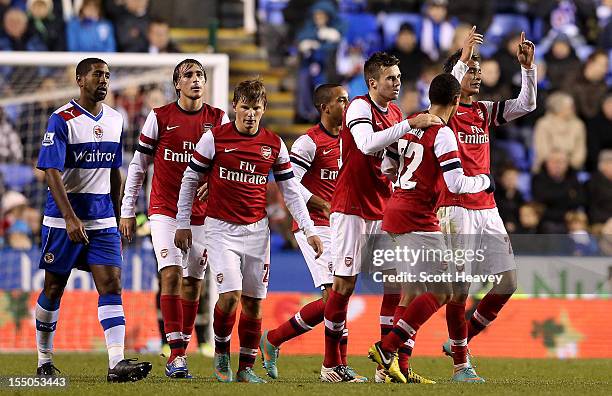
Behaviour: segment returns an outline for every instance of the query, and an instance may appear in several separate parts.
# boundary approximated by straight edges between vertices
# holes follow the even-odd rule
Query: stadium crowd
[[[312,104],[312,89],[321,83],[342,81],[352,98],[367,91],[362,73],[364,61],[372,52],[383,49],[400,59],[403,85],[399,104],[405,115],[428,108],[427,91],[432,78],[441,71],[445,57],[456,50],[474,23],[487,40],[480,50],[482,74],[481,99],[498,100],[515,97],[521,88],[520,68],[515,53],[521,29],[536,45],[538,76],[538,107],[532,114],[494,129],[490,155],[498,186],[495,197],[509,233],[570,233],[582,241],[578,254],[593,254],[599,250],[590,235],[612,234],[612,45],[612,0],[478,1],[453,0],[285,1],[260,0],[258,5],[260,42],[268,45],[272,65],[297,65],[296,122],[314,122],[317,114]],[[170,39],[168,23],[147,13],[149,0],[91,0],[73,1],[51,0],[0,0],[0,50],[33,51],[180,52]],[[0,109],[0,189],[3,213],[0,234],[3,245],[25,250],[38,242],[40,210],[46,194],[41,172],[32,171],[37,155],[39,137],[50,113],[61,104],[42,101],[26,107]],[[143,91],[137,87],[129,87],[108,97],[126,120],[124,151],[133,152],[138,132],[149,110],[165,102],[167,95],[156,87]],[[0,94],[20,93],[17,79],[24,77],[4,68],[0,80]],[[58,79],[43,73],[37,79],[40,92],[57,88]],[[273,193],[274,216],[282,234],[290,235],[281,224],[289,224],[279,212],[277,194]],[[25,165],[29,170],[25,176],[16,172]]]

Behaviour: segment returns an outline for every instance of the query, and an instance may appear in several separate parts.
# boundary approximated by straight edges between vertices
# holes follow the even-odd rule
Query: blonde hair
[[[559,114],[562,109],[569,104],[570,105],[574,105],[574,100],[572,96],[567,93],[560,91],[551,94],[548,98],[546,102],[546,107],[547,111],[555,114]]]

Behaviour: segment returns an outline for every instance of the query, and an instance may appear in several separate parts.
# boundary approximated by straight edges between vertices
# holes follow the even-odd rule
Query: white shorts
[[[394,263],[390,262],[376,268],[372,262],[372,254],[373,250],[382,236],[381,226],[382,220],[367,220],[355,215],[351,215],[337,212],[331,214],[330,218],[331,240],[331,250],[334,275],[343,276],[354,276],[364,271],[371,272],[391,269],[395,269]]]
[[[168,266],[182,266],[183,270],[183,277],[193,277],[197,279],[203,279],[207,265],[206,255],[204,226],[191,226],[192,234],[192,246],[185,255],[174,243],[174,239],[177,226],[176,219],[163,215],[155,214],[150,216],[151,236],[159,271]]]
[[[471,266],[471,273],[485,275],[496,274],[517,269],[509,237],[497,208],[477,210],[472,210],[461,207],[453,206],[440,208],[438,215],[442,231],[447,235],[447,245],[456,251],[455,260],[458,270],[462,270],[462,264]],[[459,259],[458,251],[465,255],[465,259]]]
[[[316,231],[322,242],[324,251],[318,259],[315,259],[315,253],[312,247],[307,243],[307,239],[305,235],[301,230],[294,233],[295,237],[312,277],[315,287],[319,288],[324,285],[333,284],[333,272],[330,247],[331,243],[330,236],[331,232],[329,226],[315,226]]]
[[[448,271],[448,263],[444,261],[444,254],[446,250],[446,246],[444,236],[441,232],[411,232],[409,233],[394,235],[388,234],[393,245],[385,248],[391,248],[394,252],[398,246],[402,252],[399,256],[393,255],[396,260],[395,267],[398,274],[413,274],[417,279],[421,279],[423,275],[438,275]]]
[[[204,226],[207,237],[206,242],[210,267],[219,294],[241,290],[244,296],[262,299],[266,297],[270,270],[270,233],[268,225],[268,219],[264,218],[258,222],[246,225],[240,225],[213,218],[207,217]]]

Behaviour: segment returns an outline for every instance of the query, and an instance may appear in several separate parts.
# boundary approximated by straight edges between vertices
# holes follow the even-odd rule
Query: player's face
[[[92,101],[97,102],[103,101],[106,97],[108,90],[110,75],[109,66],[103,63],[99,63],[92,66],[90,71],[84,76],[79,76],[77,81],[80,87]]]
[[[342,119],[343,113],[347,106],[349,101],[347,92],[344,88],[340,87],[335,87],[332,92],[332,97],[331,101],[327,105],[326,110],[329,114],[334,122],[334,124],[338,126],[342,124]]]
[[[260,100],[254,103],[246,103],[243,98],[239,102],[233,105],[236,116],[236,125],[239,131],[243,133],[255,134],[258,130],[261,119],[265,111],[264,101]]]
[[[387,68],[383,68],[378,80],[373,80],[371,87],[381,98],[388,101],[395,100],[399,97],[399,93],[401,85],[401,75],[399,66],[395,65]]]
[[[461,85],[462,94],[468,96],[477,95],[480,89],[481,81],[482,74],[479,62],[471,60],[467,63],[469,68],[468,71],[463,78]]]
[[[205,79],[203,70],[194,64],[185,64],[180,72],[180,77],[176,85],[176,89],[180,90],[181,95],[189,98],[193,100],[196,100],[202,97],[204,92]]]

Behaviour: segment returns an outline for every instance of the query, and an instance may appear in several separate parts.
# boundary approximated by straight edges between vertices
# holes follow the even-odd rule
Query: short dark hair
[[[195,59],[189,58],[185,59],[175,66],[173,74],[173,84],[175,87],[179,80],[181,76],[181,71],[184,66],[189,65],[195,65],[201,69],[203,73],[205,82],[207,81],[207,77],[206,72],[203,66],[199,61]],[[180,90],[175,88],[175,90],[178,97],[180,94]]]
[[[106,64],[108,66],[107,62],[99,58],[85,58],[78,63],[76,69],[76,77],[83,76],[87,75],[90,71],[93,65],[103,63],[101,64]]]
[[[412,24],[408,22],[404,22],[400,25],[399,29],[398,34],[404,32],[410,32],[413,34],[415,34],[415,30]]]
[[[169,21],[161,17],[153,17],[149,22],[149,27],[154,24],[168,25],[169,27]]]
[[[241,82],[235,87],[232,102],[235,106],[237,104],[242,100],[247,104],[255,103],[261,100],[263,101],[264,107],[267,105],[267,101],[266,90],[262,80],[258,79],[253,79],[247,80]]]
[[[321,113],[321,105],[329,103],[332,99],[332,91],[334,88],[343,87],[339,84],[335,84],[329,83],[320,85],[315,89],[313,97],[313,103],[318,112]]]
[[[462,49],[459,49],[454,53],[449,56],[446,60],[443,66],[443,69],[444,73],[451,73],[453,68],[459,60],[461,57],[462,53]],[[473,53],[471,59],[472,60],[476,62],[480,62],[480,57],[477,53]]]
[[[447,106],[454,103],[455,98],[459,97],[461,93],[461,85],[453,75],[449,73],[443,73],[436,76],[431,82],[429,90],[429,97],[431,104]]]
[[[379,51],[371,55],[369,59],[365,62],[364,67],[364,78],[367,86],[369,89],[369,79],[374,78],[372,79],[378,80],[383,69],[394,66],[399,65],[400,62],[399,59],[392,55],[390,55],[385,52]]]

